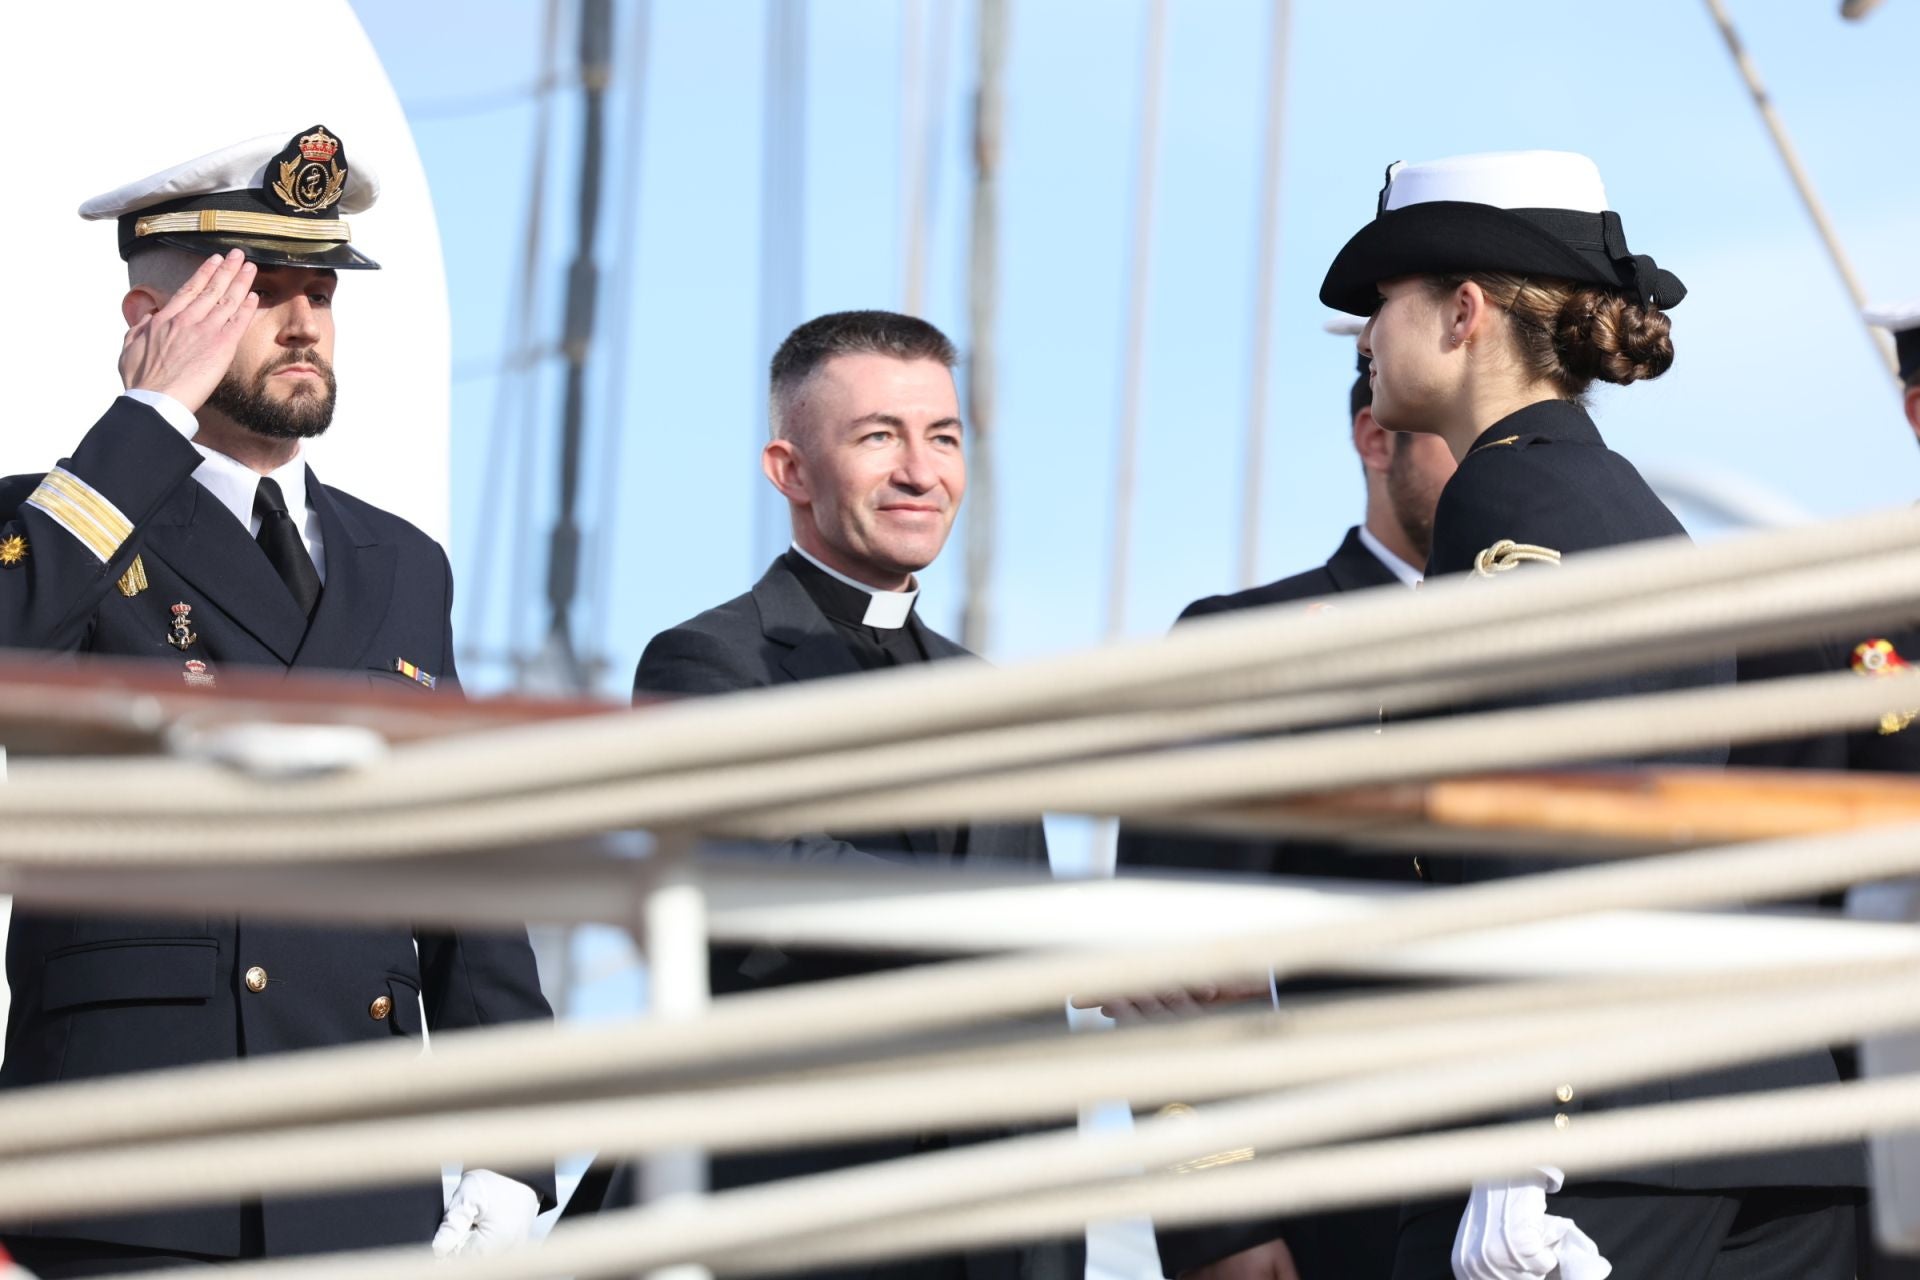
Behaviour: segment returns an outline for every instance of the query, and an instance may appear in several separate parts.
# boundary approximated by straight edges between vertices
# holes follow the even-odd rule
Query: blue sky
[[[1580,6],[1508,0],[1441,6],[1402,0],[1296,0],[1286,147],[1281,256],[1273,334],[1262,576],[1279,576],[1321,561],[1355,517],[1362,493],[1343,423],[1349,353],[1322,330],[1316,285],[1333,252],[1368,215],[1386,162],[1479,150],[1556,146],[1595,156],[1633,245],[1681,273],[1693,292],[1675,315],[1678,364],[1660,382],[1599,395],[1602,430],[1642,467],[1731,473],[1824,515],[1913,500],[1920,456],[1702,5],[1670,0]],[[618,694],[651,634],[748,587],[772,551],[754,539],[764,368],[758,300],[764,6],[746,1],[653,0],[638,133],[630,131],[634,79],[624,68],[608,105],[613,153],[600,261],[608,276],[584,515],[593,551],[576,628],[607,661],[606,691]],[[1146,3],[1142,0],[1013,0],[1003,187],[1000,422],[1001,516],[992,656],[1005,660],[1098,643],[1103,627]],[[1155,633],[1191,598],[1233,585],[1249,375],[1257,168],[1269,4],[1262,0],[1173,0],[1169,26],[1128,631]],[[544,621],[542,574],[560,390],[550,370],[531,391],[535,434],[507,453],[502,486],[486,491],[487,466],[536,121],[542,7],[527,0],[363,3],[356,6],[413,120],[442,224],[454,316],[454,557],[462,591],[485,612],[461,611],[465,645],[492,652],[534,641]],[[1733,11],[1870,290],[1878,297],[1920,297],[1920,262],[1912,252],[1920,168],[1904,158],[1905,123],[1920,118],[1920,5],[1894,0],[1861,24],[1841,22],[1832,3],[1746,3]],[[903,297],[902,0],[813,0],[808,11],[803,310],[899,306]],[[941,49],[947,83],[925,311],[963,344],[973,5],[956,0]],[[556,329],[577,158],[577,95],[555,93],[539,332]],[[961,558],[958,533],[922,597],[935,625],[958,624]],[[638,6],[616,0],[624,56]],[[484,686],[503,672],[469,661],[468,676]]]

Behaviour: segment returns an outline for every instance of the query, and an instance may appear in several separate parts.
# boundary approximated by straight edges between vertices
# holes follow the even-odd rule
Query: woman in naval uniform
[[[1339,251],[1319,294],[1328,307],[1369,318],[1359,343],[1372,360],[1375,417],[1387,429],[1440,434],[1460,463],[1437,505],[1428,575],[1506,576],[1623,543],[1684,535],[1681,525],[1626,459],[1608,448],[1582,401],[1595,380],[1625,385],[1664,374],[1675,358],[1667,313],[1686,293],[1677,276],[1630,250],[1592,160],[1565,152],[1530,152],[1469,156],[1391,168],[1374,217]],[[1394,1280],[1536,1280],[1558,1267],[1562,1280],[1709,1280],[1765,1277],[1852,1280],[1852,1214],[1865,1176],[1857,1147],[1653,1165],[1563,1187],[1559,1170],[1474,1187],[1468,1199],[1409,1208],[1403,1216]],[[1583,1111],[1834,1081],[1833,1056],[1824,1051],[1590,1096],[1576,1079],[1539,1099],[1541,1122],[1568,1128]],[[1688,669],[1640,674],[1513,700],[1535,702],[1658,691],[1731,681],[1732,661],[1710,660]],[[1429,861],[1429,878],[1459,882],[1554,865],[1491,859]],[[1723,764],[1724,750],[1661,759]]]

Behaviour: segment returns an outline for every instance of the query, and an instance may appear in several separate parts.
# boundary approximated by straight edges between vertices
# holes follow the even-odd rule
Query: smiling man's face
[[[950,369],[934,359],[903,360],[879,354],[851,354],[827,360],[794,394],[786,437],[768,445],[767,472],[793,505],[795,537],[802,549],[841,572],[882,590],[903,589],[913,574],[934,562],[949,534],[966,488],[966,467],[957,394]]]

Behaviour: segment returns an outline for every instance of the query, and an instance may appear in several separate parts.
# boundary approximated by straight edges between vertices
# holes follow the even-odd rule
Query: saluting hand
[[[260,299],[250,290],[257,270],[238,249],[209,258],[159,310],[138,320],[127,331],[119,364],[124,388],[162,392],[191,411],[197,411],[212,394],[227,371]]]

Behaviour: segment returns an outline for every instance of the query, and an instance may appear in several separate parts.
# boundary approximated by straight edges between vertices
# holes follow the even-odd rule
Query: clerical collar
[[[1358,536],[1365,547],[1399,580],[1407,586],[1418,586],[1423,578],[1423,571],[1409,564],[1394,553],[1362,523],[1358,528]]]
[[[795,543],[791,548],[801,558],[833,579],[866,594],[868,598],[861,621],[863,625],[881,629],[899,629],[906,625],[917,597],[917,586],[898,592],[881,591],[848,576],[823,563]]]

